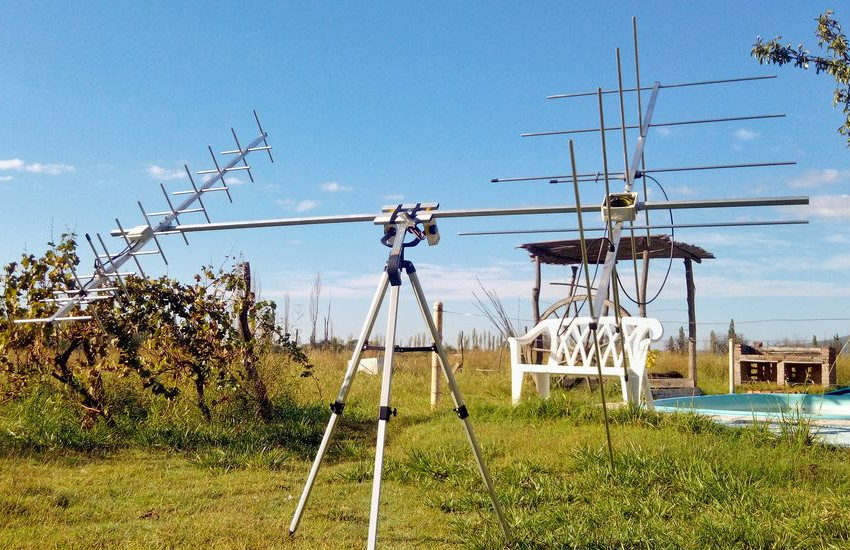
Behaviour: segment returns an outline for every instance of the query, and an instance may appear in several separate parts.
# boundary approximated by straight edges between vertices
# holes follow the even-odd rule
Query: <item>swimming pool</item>
[[[682,412],[689,411],[709,415],[746,417],[762,419],[773,419],[797,415],[802,415],[815,419],[846,420],[850,421],[850,394],[844,393],[828,394],[743,394],[709,395],[660,399],[655,401],[655,409],[664,412]]]

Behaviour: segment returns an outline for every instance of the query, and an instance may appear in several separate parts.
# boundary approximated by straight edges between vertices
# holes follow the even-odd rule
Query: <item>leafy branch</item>
[[[842,32],[840,25],[833,17],[833,10],[828,10],[818,17],[815,35],[818,39],[818,47],[826,52],[826,56],[813,55],[800,44],[795,48],[789,43],[782,45],[780,35],[766,42],[759,36],[751,51],[751,55],[757,59],[760,64],[775,64],[779,66],[789,64],[806,70],[813,66],[817,74],[826,73],[832,76],[838,84],[833,93],[833,108],[840,104],[846,120],[838,129],[839,134],[846,136],[848,148],[850,145],[850,54],[847,38]]]

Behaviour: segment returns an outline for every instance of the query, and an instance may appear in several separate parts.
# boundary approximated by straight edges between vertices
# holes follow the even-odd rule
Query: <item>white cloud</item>
[[[53,175],[75,172],[76,168],[72,165],[62,164],[26,163],[22,159],[16,158],[14,159],[0,160],[0,170],[8,170],[23,171],[31,173]]]
[[[673,132],[670,128],[664,127],[659,127],[654,130],[654,132],[656,132],[660,135],[666,137],[670,136],[674,133]]]
[[[846,194],[840,195],[822,195],[810,197],[810,204],[807,208],[809,216],[826,219],[850,219],[850,195]]]
[[[13,176],[8,175],[6,176],[0,176],[0,181],[11,181],[13,178]]]
[[[756,132],[743,128],[739,128],[741,129],[736,130],[734,134],[735,138],[741,141],[751,141],[755,139],[761,135]]]
[[[404,200],[404,195],[400,194],[390,194],[383,196],[383,199],[389,201],[400,201]]]
[[[239,177],[228,174],[226,177],[225,182],[226,180],[227,185],[242,185],[247,183],[247,181]]]
[[[324,192],[332,193],[341,192],[349,192],[353,190],[353,188],[349,186],[343,186],[336,182],[325,182],[320,184],[320,189]]]
[[[25,164],[23,160],[15,158],[16,159],[0,160],[0,170],[22,170]]]
[[[838,233],[830,233],[825,236],[824,241],[829,243],[840,244],[850,244],[850,235]]]
[[[75,167],[71,165],[61,164],[50,164],[34,163],[25,165],[24,170],[28,172],[40,174],[57,175],[67,173],[75,172]]]
[[[174,180],[186,177],[185,169],[169,169],[161,167],[157,165],[151,165],[146,168],[146,171],[152,178],[162,180]]]
[[[823,169],[821,170],[809,170],[800,176],[789,180],[787,184],[789,188],[813,188],[833,184],[845,182],[850,180],[850,170]]]
[[[274,202],[280,206],[298,212],[305,212],[314,209],[322,203],[316,200],[308,199],[297,201],[293,199],[278,199]]]
[[[473,300],[473,291],[479,296],[483,294],[477,280],[469,275],[469,267],[464,265],[442,265],[419,263],[416,268],[422,280],[427,280],[428,294],[456,302]],[[494,290],[501,299],[525,298],[528,294],[532,279],[531,262],[501,262],[476,268],[479,278],[488,290]],[[322,273],[322,292],[327,292],[339,299],[363,299],[373,297],[377,278],[375,273],[330,271]],[[308,299],[316,272],[298,271],[284,271],[272,274],[271,289],[264,288],[264,295],[273,298],[279,298],[289,294],[293,299]],[[558,286],[555,292],[561,292]],[[544,292],[551,291],[545,287]]]
[[[320,205],[320,201],[313,200],[309,199],[305,199],[300,201],[296,204],[294,209],[298,212],[302,212],[311,210],[315,208]]]

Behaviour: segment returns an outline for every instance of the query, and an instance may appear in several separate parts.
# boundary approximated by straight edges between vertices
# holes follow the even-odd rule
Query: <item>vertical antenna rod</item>
[[[592,317],[592,323],[591,328],[594,333],[594,343],[597,361],[599,386],[609,455],[610,473],[614,473],[614,465],[613,448],[610,433],[605,394],[601,369],[601,356],[598,337],[596,333],[596,327],[599,317],[594,313]],[[595,311],[588,265],[588,259],[586,241],[584,234],[583,223],[580,204],[580,193],[577,179],[574,175],[574,189],[577,208],[577,220],[579,226],[583,268],[585,276],[588,302],[591,310]],[[573,174],[576,174],[575,165],[575,157],[573,140],[569,140],[569,148]]]
[[[597,319],[600,315],[608,294],[611,279],[617,256],[623,223],[622,221],[618,221],[613,225],[610,237],[611,244],[607,253],[598,285],[597,295],[594,302],[593,315]],[[626,179],[625,192],[631,192],[634,179],[643,151],[646,141],[647,133],[651,123],[652,116],[660,87],[660,83],[656,81],[653,86],[652,93],[633,155]]]

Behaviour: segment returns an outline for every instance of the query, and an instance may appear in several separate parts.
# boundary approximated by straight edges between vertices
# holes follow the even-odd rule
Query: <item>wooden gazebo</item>
[[[639,277],[642,300],[645,299],[648,273],[645,258],[668,262],[671,257],[684,260],[687,291],[689,376],[686,384],[692,388],[696,387],[696,323],[694,299],[695,291],[693,272],[693,262],[700,263],[705,259],[715,259],[714,255],[698,246],[671,240],[670,235],[658,234],[647,238],[646,236],[624,237],[620,242],[617,258],[622,268],[619,276],[623,279],[626,272],[632,273],[633,259],[641,260],[644,267]],[[541,315],[539,300],[541,284],[541,264],[560,265],[578,265],[582,263],[581,241],[576,239],[521,244],[518,248],[527,250],[535,264],[535,279],[532,291],[532,304],[535,323],[555,312],[559,304],[565,304],[568,308],[571,301],[583,297],[575,296],[559,301]],[[602,238],[586,238],[588,260],[589,264],[603,264],[609,245],[609,240]],[[573,281],[571,291],[585,286],[577,281]],[[646,316],[645,304],[639,307],[639,316]]]

